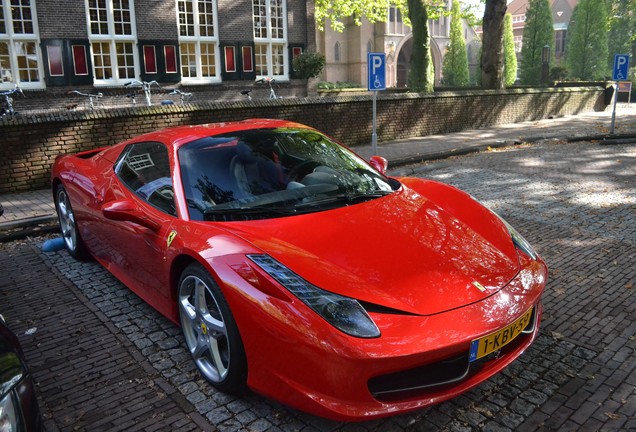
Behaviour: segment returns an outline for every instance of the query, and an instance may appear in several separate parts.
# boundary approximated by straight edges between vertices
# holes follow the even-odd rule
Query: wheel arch
[[[56,197],[58,186],[62,185],[62,181],[57,177],[56,177],[52,179],[51,186],[51,191],[54,203],[57,208],[57,201]]]
[[[200,263],[211,275],[215,280],[216,277],[210,269],[210,268],[203,263],[200,258],[194,256],[186,253],[181,253],[172,260],[170,271],[170,291],[172,298],[172,320],[180,326],[178,306],[178,297],[179,283],[181,276],[186,268],[193,263]]]

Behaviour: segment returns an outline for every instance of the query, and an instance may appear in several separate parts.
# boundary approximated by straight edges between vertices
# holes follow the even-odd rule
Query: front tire
[[[247,365],[245,353],[241,338],[235,321],[227,303],[219,287],[207,271],[197,262],[187,267],[182,274],[179,282],[178,293],[178,302],[181,327],[188,349],[193,357],[195,364],[204,378],[220,390],[227,393],[240,394],[244,392],[247,387]]]
[[[78,260],[88,260],[89,254],[79,232],[77,224],[68,193],[62,185],[59,185],[56,190],[55,197],[55,203],[60,227],[65,246],[69,254],[74,258]]]

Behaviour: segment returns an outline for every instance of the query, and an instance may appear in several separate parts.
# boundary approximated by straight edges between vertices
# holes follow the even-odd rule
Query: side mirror
[[[108,203],[102,206],[102,212],[105,218],[116,221],[132,222],[147,228],[153,231],[158,231],[161,227],[160,223],[152,220],[143,214],[137,206],[133,202],[126,200],[121,200]]]
[[[386,158],[379,156],[372,156],[369,161],[370,165],[383,175],[385,175],[388,167],[388,162]]]

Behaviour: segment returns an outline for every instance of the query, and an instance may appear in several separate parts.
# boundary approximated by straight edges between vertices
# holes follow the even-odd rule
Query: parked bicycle
[[[179,95],[180,101],[180,105],[184,105],[186,103],[190,100],[192,96],[192,92],[184,92],[178,89],[174,89],[168,94],[171,95]]]
[[[273,99],[279,99],[280,97],[276,95],[273,84],[276,82],[274,78],[270,77],[265,77],[255,81],[255,83],[265,83],[269,85],[270,92],[269,95],[268,99],[272,100]]]
[[[135,88],[141,88],[144,92],[146,102],[147,106],[152,106],[151,95],[151,89],[152,85],[156,85],[160,90],[161,87],[158,82],[154,80],[149,82],[136,80],[130,82],[123,85],[126,87]],[[134,105],[136,105],[135,93],[131,93],[126,95],[127,97],[131,98]]]
[[[268,85],[270,90],[268,98],[270,100],[282,98],[276,94],[273,84],[277,81],[271,77],[265,77],[256,80],[254,84],[262,84],[264,83]],[[254,90],[252,89],[245,89],[240,91],[240,94],[244,96],[249,100],[253,100],[250,93]]]
[[[85,93],[75,90],[67,92],[70,94],[76,94],[80,96],[86,97],[87,99],[84,104],[85,108],[92,111],[96,109],[104,109],[105,107],[103,103],[99,99],[103,97],[103,93],[100,92],[96,94]]]
[[[241,90],[240,93],[241,95],[246,96],[246,97],[250,102],[252,99],[252,98],[250,94],[252,91],[252,89],[243,89],[245,90]]]
[[[13,107],[13,96],[18,94],[24,97],[24,94],[21,88],[16,84],[14,88],[10,90],[0,92],[0,96],[2,96],[1,116],[3,117],[7,116],[12,117],[20,115]]]

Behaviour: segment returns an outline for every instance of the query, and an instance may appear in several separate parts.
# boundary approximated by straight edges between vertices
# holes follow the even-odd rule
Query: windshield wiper
[[[297,204],[293,207],[297,209],[308,207],[321,206],[327,204],[340,203],[344,203],[347,205],[357,204],[363,202],[386,196],[392,194],[394,191],[375,191],[371,192],[351,193],[342,193],[320,197],[319,199],[309,201]]]
[[[263,218],[270,217],[275,217],[288,216],[297,213],[296,209],[287,207],[250,206],[239,206],[235,207],[224,207],[218,208],[212,207],[204,210],[205,220],[210,221],[235,221],[250,220],[254,219],[254,216],[259,216]]]

